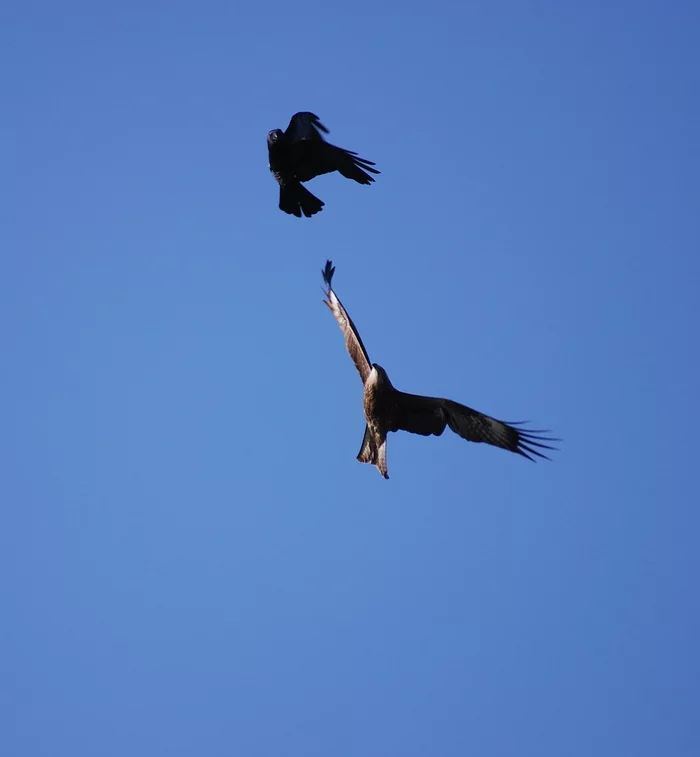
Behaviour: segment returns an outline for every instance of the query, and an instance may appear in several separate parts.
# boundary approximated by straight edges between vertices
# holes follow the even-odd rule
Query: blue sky
[[[0,212],[1,457],[0,498],[0,753],[17,757],[164,755],[483,757],[693,756],[700,753],[697,444],[700,124],[697,4],[644,3],[305,4],[162,3],[15,2],[0,10],[1,143],[4,198]],[[363,431],[361,386],[321,294],[321,267],[328,256],[337,264],[335,284],[370,352],[403,391],[449,397],[503,419],[529,419],[565,438],[553,462],[538,464],[446,434],[439,439],[393,434],[388,445],[389,481],[355,459]],[[265,132],[310,109],[331,129],[330,140],[376,162],[382,174],[371,188],[326,175],[308,185],[327,205],[317,217],[299,220],[281,213],[267,163]]]

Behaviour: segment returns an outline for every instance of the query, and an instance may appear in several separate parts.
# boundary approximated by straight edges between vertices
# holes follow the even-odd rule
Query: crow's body
[[[290,215],[311,217],[323,208],[324,203],[301,184],[322,174],[338,171],[344,176],[361,184],[371,184],[375,179],[367,172],[378,174],[373,162],[360,158],[354,153],[326,142],[320,132],[328,133],[328,129],[321,124],[317,116],[307,111],[294,114],[285,132],[279,129],[270,131],[267,138],[269,158],[269,167],[280,187],[279,208]]]

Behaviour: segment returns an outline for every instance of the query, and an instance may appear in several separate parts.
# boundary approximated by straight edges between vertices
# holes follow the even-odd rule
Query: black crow
[[[371,184],[375,179],[367,173],[380,174],[373,162],[357,157],[357,154],[326,142],[320,132],[329,133],[327,129],[312,112],[299,112],[292,117],[286,131],[276,129],[269,132],[267,138],[269,157],[269,167],[280,186],[279,208],[290,215],[311,217],[322,209],[325,203],[308,191],[301,183],[308,181],[319,175],[332,172],[337,170],[344,176],[361,184]]]

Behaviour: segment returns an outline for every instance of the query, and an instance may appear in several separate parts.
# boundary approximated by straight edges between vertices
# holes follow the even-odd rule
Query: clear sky
[[[95,2],[6,2],[0,12],[1,139],[0,412],[0,754],[10,757],[388,757],[659,757],[700,755],[700,570],[698,496],[700,213],[700,6],[690,2],[377,3]],[[369,353],[404,391],[448,397],[495,416],[553,429],[565,441],[552,462],[537,463],[445,433],[440,439],[393,433],[388,446],[389,481],[355,459],[363,433],[361,385],[334,320],[321,301],[321,269],[328,256],[337,264],[335,288],[360,330]],[[298,220],[277,210],[277,187],[267,169],[266,132],[311,109],[331,129],[330,140],[376,162],[382,176],[369,188],[330,174],[308,184],[327,204],[318,217]]]

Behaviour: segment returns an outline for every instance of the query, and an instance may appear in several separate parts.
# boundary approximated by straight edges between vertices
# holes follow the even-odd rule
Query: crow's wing
[[[550,459],[535,448],[555,450],[556,448],[542,442],[560,441],[543,435],[547,431],[516,428],[519,424],[500,421],[451,400],[414,395],[397,391],[393,431],[402,430],[423,435],[441,435],[446,426],[463,438],[472,442],[483,442],[521,455],[534,461],[534,456],[546,459]]]
[[[376,180],[367,172],[375,174],[381,173],[376,169],[372,168],[374,162],[358,157],[356,153],[333,145],[322,140],[316,141],[310,139],[298,142],[293,147],[295,158],[295,175],[301,181],[306,181],[323,174],[339,171],[344,177],[352,179],[361,184],[370,184]]]
[[[285,136],[290,144],[303,140],[324,141],[320,132],[329,133],[328,129],[321,123],[315,114],[308,112],[299,112],[293,115],[285,132]]]
[[[331,283],[335,268],[329,259],[322,273],[327,288],[325,292],[327,299],[323,301],[330,309],[344,335],[347,349],[359,373],[364,384],[372,369],[369,357],[359,334],[352,320],[333,290]]]
[[[381,173],[372,167],[375,163],[357,156],[357,153],[340,148],[325,141],[321,133],[329,133],[328,129],[323,125],[315,114],[308,112],[299,112],[292,117],[285,133],[285,137],[295,168],[294,172],[297,179],[303,182],[308,181],[317,176],[338,170],[343,176],[354,180],[361,184],[369,184],[375,180],[366,172],[376,174]]]

